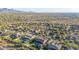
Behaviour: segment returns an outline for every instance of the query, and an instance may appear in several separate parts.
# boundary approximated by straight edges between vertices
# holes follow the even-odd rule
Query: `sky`
[[[21,11],[34,12],[79,12],[79,8],[13,8],[13,9]]]

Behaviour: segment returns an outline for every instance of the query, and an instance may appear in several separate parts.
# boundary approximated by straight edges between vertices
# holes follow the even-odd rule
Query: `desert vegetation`
[[[64,16],[62,17],[58,16],[60,17],[45,15],[47,14],[31,13],[0,13],[0,49],[3,50],[78,50],[79,48],[79,18],[66,17]]]

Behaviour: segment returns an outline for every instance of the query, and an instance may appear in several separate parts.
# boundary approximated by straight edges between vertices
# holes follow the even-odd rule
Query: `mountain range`
[[[5,12],[3,13],[8,12],[23,12],[25,11],[20,11],[12,9],[4,8],[0,8],[0,12]]]
[[[0,13],[8,13],[6,12],[11,13],[9,12],[14,13],[30,13],[34,15],[43,15],[54,16],[58,16],[62,17],[66,16],[67,17],[71,17],[75,18],[78,17],[79,19],[79,13],[54,13],[56,12],[52,13],[53,12],[49,13],[44,13],[32,12],[34,11],[29,12],[25,11],[27,12],[23,11],[16,10],[12,8],[13,9],[9,8],[0,8]]]

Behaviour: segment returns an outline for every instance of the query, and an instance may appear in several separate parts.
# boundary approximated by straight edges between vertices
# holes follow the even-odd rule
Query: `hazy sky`
[[[18,10],[23,11],[36,12],[79,12],[79,8],[12,8]]]

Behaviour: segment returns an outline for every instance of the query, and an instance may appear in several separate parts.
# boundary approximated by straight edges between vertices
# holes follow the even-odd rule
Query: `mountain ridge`
[[[25,11],[21,11],[13,9],[4,8],[0,8],[0,12],[6,13],[7,12],[23,12]]]

